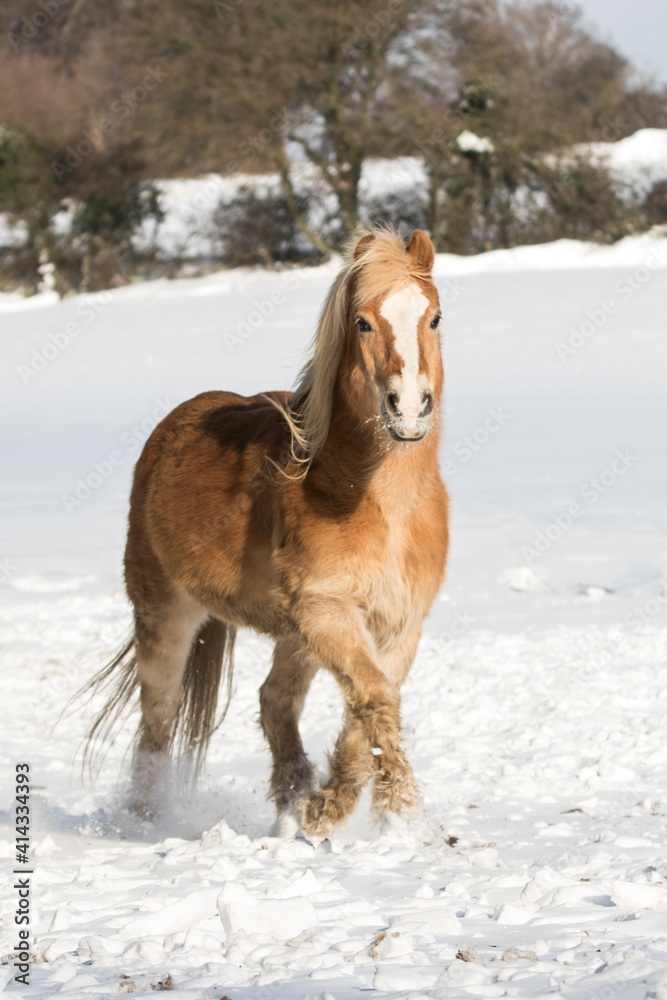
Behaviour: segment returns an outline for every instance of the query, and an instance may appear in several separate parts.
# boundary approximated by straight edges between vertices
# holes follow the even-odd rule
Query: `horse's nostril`
[[[389,412],[395,416],[399,416],[400,414],[399,405],[398,407],[399,398],[397,394],[393,393],[388,393],[386,397],[386,405]]]
[[[429,392],[425,392],[422,397],[422,408],[420,412],[420,417],[424,417],[429,415],[433,410],[434,406],[434,402],[433,395]]]

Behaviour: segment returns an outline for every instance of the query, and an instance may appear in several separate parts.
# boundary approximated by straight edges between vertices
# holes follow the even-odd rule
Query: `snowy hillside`
[[[218,253],[217,237],[213,229],[213,216],[219,205],[233,201],[241,189],[250,188],[260,195],[280,193],[278,174],[239,174],[227,176],[218,174],[186,179],[156,180],[166,218],[158,226],[149,221],[137,236],[137,245],[155,243],[161,255],[167,258],[201,258]],[[616,177],[640,191],[645,191],[655,182],[667,179],[667,129],[645,128],[624,139],[614,142],[604,141],[577,146],[577,150],[608,166]],[[363,209],[372,200],[392,194],[417,191],[425,197],[427,189],[427,179],[423,160],[417,156],[406,156],[393,159],[369,159],[364,162],[360,186],[360,201]],[[294,166],[293,175],[296,189],[318,191],[323,206],[333,211],[336,207],[324,189],[319,191],[316,173],[308,164],[300,163]],[[0,246],[11,245],[25,240],[25,228],[21,225],[12,228],[0,212]],[[55,225],[58,232],[66,231],[70,222],[69,213],[63,212],[56,216]]]
[[[608,165],[615,174],[627,182],[646,188],[656,181],[667,180],[667,129],[645,128],[623,139],[613,143],[603,142],[589,144],[581,148],[589,151],[592,155]]]
[[[195,257],[211,253],[212,248],[210,231],[212,216],[219,203],[231,200],[241,187],[250,187],[262,193],[279,191],[278,175],[239,175],[229,177],[210,175],[204,178],[158,181],[166,217],[157,232],[157,244],[163,254]],[[586,153],[608,166],[619,179],[646,191],[654,181],[667,180],[667,129],[650,129],[646,128],[618,142],[598,142],[577,147],[578,151]],[[418,156],[368,160],[364,164],[360,188],[360,199],[363,207],[369,199],[416,189],[425,195],[427,183],[423,160]],[[300,165],[295,172],[296,188],[316,186],[315,175],[307,165]],[[153,229],[148,226],[147,237],[153,238]]]
[[[450,567],[404,690],[405,739],[426,805],[420,828],[381,837],[372,829],[366,802],[345,828],[320,845],[269,838],[273,810],[265,800],[270,758],[257,725],[257,691],[269,667],[270,643],[247,633],[239,641],[232,709],[213,743],[202,786],[193,797],[175,802],[159,825],[139,825],[122,809],[120,777],[135,719],[111,747],[96,785],[81,781],[76,750],[90,713],[84,709],[52,728],[67,699],[121,641],[130,620],[122,590],[121,563],[131,471],[143,441],[166,410],[205,388],[229,388],[245,393],[292,384],[337,265],[283,272],[227,271],[190,281],[156,282],[68,300],[0,296],[0,420],[3,431],[0,620],[5,712],[0,741],[0,850],[8,873],[16,866],[12,810],[14,767],[23,760],[31,764],[33,882],[30,987],[16,987],[11,956],[0,970],[8,994],[48,1000],[60,993],[78,1000],[170,989],[182,1000],[232,1000],[510,997],[667,998],[667,622],[665,588],[667,465],[665,461],[667,238],[658,231],[604,248],[566,242],[462,259],[440,255],[435,268],[444,310],[446,429],[440,463],[453,500]],[[339,724],[341,699],[331,678],[321,675],[312,687],[302,723],[306,746],[323,770]],[[0,955],[15,954],[17,891],[8,877],[0,890]]]
[[[205,256],[215,251],[212,236],[212,217],[219,204],[232,201],[241,189],[248,188],[260,195],[280,193],[279,175],[237,174],[230,176],[213,174],[200,178],[156,181],[161,195],[165,218],[155,233],[151,226],[146,227],[145,235],[150,241],[154,238],[161,253],[168,257],[176,256],[191,257]],[[426,176],[422,158],[406,156],[388,160],[383,159],[367,160],[364,164],[360,186],[360,199],[363,206],[371,197],[376,198],[389,193],[415,189],[426,192]],[[316,173],[308,164],[300,164],[292,169],[296,190],[313,189],[329,209],[335,212],[335,205],[318,182]]]

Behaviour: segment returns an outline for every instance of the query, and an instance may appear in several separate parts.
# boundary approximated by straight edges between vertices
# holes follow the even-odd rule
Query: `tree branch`
[[[301,212],[290,174],[290,165],[282,146],[278,145],[274,147],[273,153],[278,169],[281,186],[284,193],[291,213],[298,227],[317,250],[325,256],[329,255],[332,251],[322,234],[318,233],[309,223],[305,215]]]

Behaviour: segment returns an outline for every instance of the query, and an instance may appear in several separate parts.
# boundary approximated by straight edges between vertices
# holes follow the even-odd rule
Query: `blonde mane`
[[[300,372],[289,407],[278,406],[287,422],[292,436],[292,458],[302,466],[297,478],[305,475],[311,463],[321,451],[328,436],[331,420],[333,393],[347,331],[350,284],[356,278],[356,286],[352,306],[356,310],[365,302],[384,297],[416,280],[431,280],[430,271],[423,269],[409,253],[401,235],[388,227],[363,227],[357,231],[347,246],[344,255],[345,264],[333,283],[324,304],[312,345],[311,357]],[[359,242],[372,236],[360,248]]]

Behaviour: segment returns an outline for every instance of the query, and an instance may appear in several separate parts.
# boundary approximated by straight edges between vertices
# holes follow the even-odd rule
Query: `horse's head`
[[[331,288],[320,317],[312,355],[302,371],[288,409],[278,406],[286,419],[292,434],[292,452],[305,473],[328,441],[337,406],[343,409],[346,434],[355,424],[375,429],[385,444],[422,442],[436,421],[443,381],[439,331],[440,312],[438,295],[431,277],[435,250],[425,232],[415,231],[407,248],[398,233],[381,228],[361,238]]]
[[[427,234],[417,229],[406,249],[393,232],[363,236],[354,250],[355,279],[348,314],[348,343],[351,348],[352,370],[350,376],[363,415],[378,419],[392,439],[399,442],[419,442],[426,436],[432,424],[441,395],[443,378],[439,331],[440,311],[438,294],[430,276],[435,254]]]

